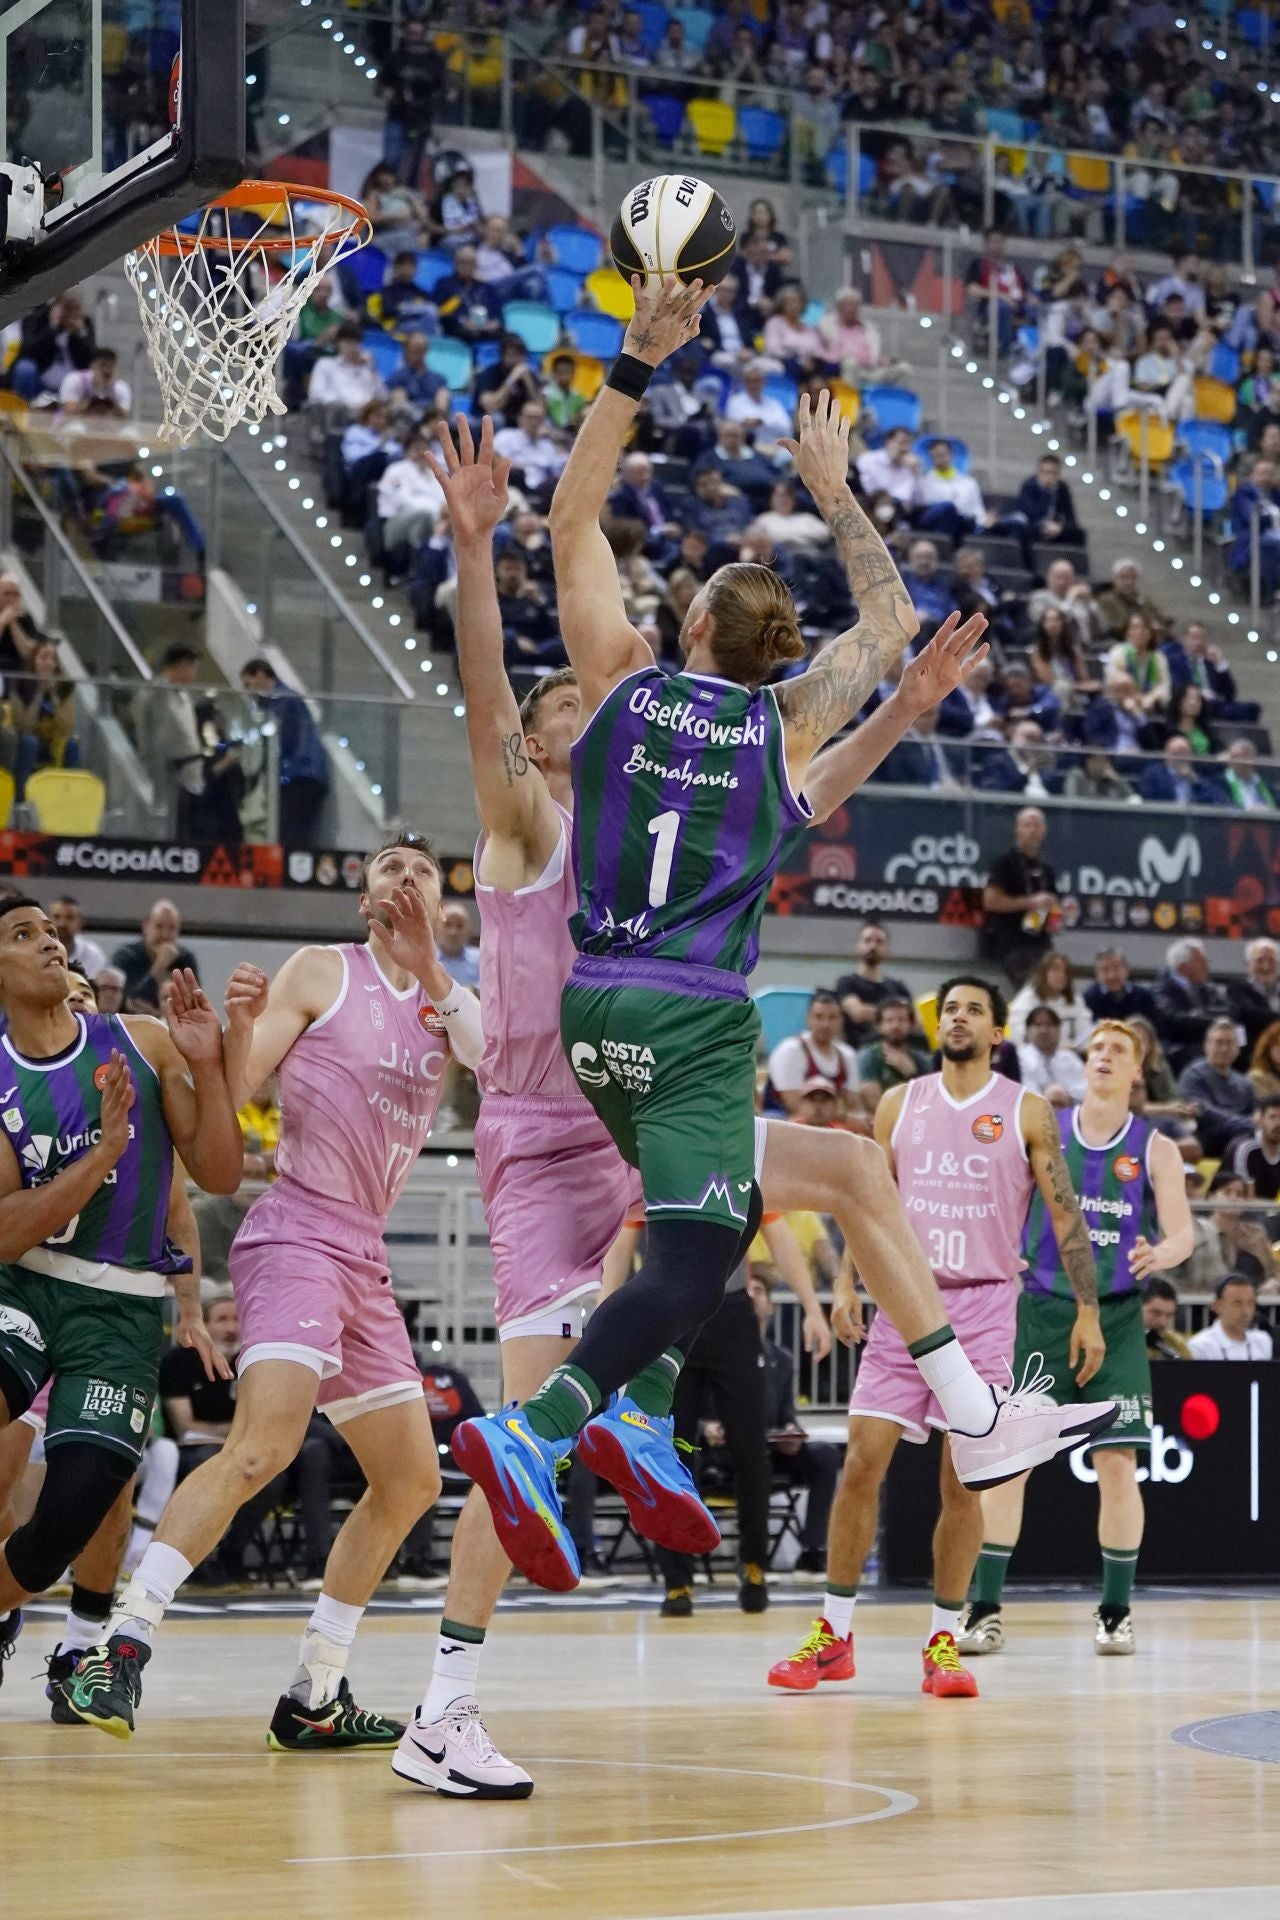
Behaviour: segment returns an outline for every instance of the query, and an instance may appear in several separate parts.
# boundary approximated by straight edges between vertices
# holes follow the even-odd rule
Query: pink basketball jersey
[[[400,993],[392,987],[366,944],[345,944],[335,947],[343,962],[342,982],[334,1005],[304,1032],[285,1055],[278,1072],[282,1127],[275,1162],[280,1173],[318,1194],[385,1218],[390,1212],[425,1141],[439,1103],[450,1048],[429,1001],[416,981]]]
[[[1015,1278],[1022,1266],[1021,1240],[1034,1180],[1019,1125],[1023,1087],[1004,1076],[994,1073],[985,1087],[960,1104],[945,1090],[940,1072],[909,1081],[891,1141],[900,1193],[910,1222],[939,1285],[954,1286]]]
[[[577,956],[567,923],[579,906],[570,848],[572,816],[560,806],[561,838],[543,873],[532,885],[512,893],[475,883],[481,922],[480,996],[485,1044],[477,1075],[482,1093],[569,1100],[587,1106],[561,1045],[559,1021],[561,993]]]

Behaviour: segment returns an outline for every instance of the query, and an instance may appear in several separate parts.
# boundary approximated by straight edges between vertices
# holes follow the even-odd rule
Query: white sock
[[[152,1542],[154,1529],[153,1525],[134,1521],[123,1563],[124,1571],[130,1575],[138,1566],[147,1548]]]
[[[418,1716],[421,1724],[429,1724],[443,1717],[453,1703],[462,1698],[474,1697],[482,1647],[481,1642],[464,1642],[442,1632],[438,1639],[431,1679],[422,1701]]]
[[[149,1644],[154,1629],[178,1590],[193,1572],[193,1565],[176,1549],[153,1541],[146,1549],[138,1568],[117,1600],[109,1627],[111,1633],[126,1632]]]
[[[299,1667],[289,1690],[302,1697],[305,1691],[306,1704],[315,1710],[335,1698],[345,1673],[346,1658],[364,1611],[364,1607],[339,1602],[322,1592],[318,1597],[312,1614],[303,1632],[299,1655]]]
[[[102,1643],[107,1633],[107,1621],[103,1619],[90,1619],[68,1609],[62,1635],[55,1650],[59,1653],[69,1650],[85,1651]]]
[[[857,1598],[856,1594],[837,1594],[827,1591],[824,1598],[823,1615],[835,1636],[840,1639],[848,1637],[851,1632],[853,1614]]]
[[[951,1635],[953,1639],[958,1638],[963,1609],[952,1610],[939,1605],[935,1600],[931,1610],[931,1619],[928,1638],[930,1642],[938,1633],[946,1633]]]
[[[995,1419],[996,1404],[991,1387],[978,1376],[959,1341],[953,1337],[944,1344],[916,1357],[915,1362],[922,1377],[939,1402],[949,1426],[962,1433],[982,1435],[990,1431]]]

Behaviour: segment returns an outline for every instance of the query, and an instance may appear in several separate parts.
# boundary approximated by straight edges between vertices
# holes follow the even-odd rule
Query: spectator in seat
[[[1123,670],[1108,669],[1102,694],[1091,702],[1085,711],[1082,723],[1083,740],[1087,746],[1117,756],[1130,756],[1154,746],[1159,732],[1148,719],[1132,677]],[[1138,773],[1138,766],[1125,767],[1121,760],[1122,771]]]
[[[157,801],[166,807],[166,832],[183,839],[198,838],[203,821],[205,788],[204,751],[192,688],[195,681],[199,657],[193,648],[180,641],[169,646],[160,660],[156,686],[137,699],[137,744]]]
[[[1204,1360],[1264,1362],[1273,1359],[1273,1339],[1271,1333],[1254,1325],[1257,1313],[1257,1288],[1251,1280],[1237,1273],[1227,1273],[1216,1285],[1213,1307],[1214,1322],[1190,1337],[1188,1344],[1192,1358]]]
[[[1257,703],[1238,701],[1235,678],[1220,649],[1210,643],[1207,629],[1202,622],[1194,621],[1187,624],[1181,639],[1167,638],[1163,644],[1175,698],[1182,685],[1193,684],[1202,692],[1210,718],[1256,723],[1261,715]]]
[[[464,245],[476,250],[482,235],[484,216],[476,191],[474,174],[470,165],[466,164],[455,168],[444,187],[432,212],[441,229],[441,245],[457,259],[457,252]]]
[[[61,676],[58,650],[54,642],[45,639],[36,647],[28,673],[11,677],[6,685],[12,729],[16,737],[15,780],[18,799],[22,799],[29,777],[41,767],[79,767],[80,758],[79,744],[75,736],[76,698],[74,682]]]
[[[178,909],[170,900],[160,899],[153,904],[142,923],[140,937],[119,946],[112,956],[112,965],[123,973],[125,998],[130,1010],[153,1012],[158,1009],[160,988],[174,969],[189,969],[199,977],[199,966],[195,954],[181,943],[182,923]]]
[[[59,393],[60,408],[64,415],[120,420],[128,419],[132,411],[132,393],[128,383],[118,377],[118,360],[114,349],[98,347],[87,369],[70,371],[63,379]]]
[[[856,470],[859,487],[862,493],[869,496],[886,492],[902,507],[910,509],[914,504],[922,470],[920,460],[913,450],[913,436],[906,427],[897,427],[888,432],[881,447],[864,452],[857,457]]]
[[[987,512],[976,479],[958,470],[950,441],[939,438],[928,444],[929,466],[921,475],[916,487],[914,519],[921,528],[959,540],[988,525],[992,517]]]
[[[99,1013],[106,1015],[118,1013],[124,1010],[125,976],[121,969],[108,965],[101,968],[92,978]]]
[[[1274,790],[1258,771],[1256,750],[1251,740],[1241,738],[1231,742],[1224,755],[1225,770],[1221,777],[1228,804],[1241,811],[1276,814],[1278,810]]]
[[[1211,1021],[1226,1011],[1225,995],[1211,980],[1207,955],[1201,940],[1181,939],[1171,944],[1166,953],[1166,964],[1152,985],[1156,1009],[1156,1031],[1174,1072],[1180,1074],[1202,1051],[1204,1038]]]
[[[402,455],[385,467],[378,481],[376,508],[389,570],[395,576],[407,571],[408,556],[428,539],[445,505],[443,492],[430,466],[431,443],[424,434],[417,434]]]
[[[804,321],[807,299],[804,289],[792,281],[780,289],[774,311],[765,323],[763,337],[764,353],[774,362],[797,380],[804,380],[814,373],[828,374],[835,371],[834,362],[829,358],[827,346],[817,328]]]
[[[939,709],[935,707],[917,715],[903,736],[868,778],[878,782],[930,789],[958,789],[960,785],[951,753],[938,736]]]
[[[982,755],[974,784],[978,790],[1019,794],[1033,800],[1039,800],[1061,792],[1064,778],[1057,770],[1055,753],[1046,745],[1043,728],[1035,720],[1020,720],[1010,728],[1007,751],[995,749]]]
[[[1246,478],[1236,487],[1230,502],[1229,529],[1234,539],[1228,555],[1228,567],[1233,574],[1244,575],[1251,571],[1254,537],[1256,527],[1260,589],[1267,602],[1273,599],[1280,581],[1280,491],[1276,487],[1275,468],[1271,460],[1260,454],[1253,461]]]
[[[1029,596],[1026,618],[1034,631],[1048,608],[1055,608],[1070,623],[1082,647],[1093,647],[1105,632],[1103,618],[1088,581],[1077,580],[1073,563],[1066,558],[1054,560],[1049,566],[1044,587],[1037,589]]]
[[[426,289],[417,284],[418,257],[415,252],[403,251],[394,256],[390,277],[384,284],[378,296],[381,322],[393,330],[401,330],[406,323],[432,324],[437,316],[437,309]]]
[[[807,1499],[796,1572],[825,1573],[828,1523],[840,1472],[840,1453],[829,1443],[810,1439],[800,1421],[794,1400],[794,1355],[771,1338],[773,1311],[769,1288],[753,1273],[747,1285],[760,1327],[766,1374],[767,1421],[772,1468],[791,1485],[807,1489]]]
[[[760,319],[746,300],[739,277],[729,273],[717,284],[710,302],[702,311],[699,339],[705,345],[712,364],[735,374],[755,357],[755,340],[760,328]]]
[[[750,437],[755,451],[765,458],[772,458],[777,454],[779,438],[792,435],[793,422],[789,411],[777,397],[765,391],[768,363],[757,357],[742,368],[740,388],[730,394],[725,411],[725,419],[739,423]]]
[[[1170,1277],[1179,1288],[1195,1294],[1213,1290],[1226,1273],[1244,1277],[1251,1285],[1272,1294],[1278,1289],[1277,1264],[1266,1230],[1256,1213],[1242,1205],[1251,1199],[1248,1182],[1225,1165],[1216,1171],[1208,1187],[1208,1198],[1217,1203],[1209,1215],[1194,1214],[1195,1245],[1189,1259],[1171,1271]]]
[[[1025,659],[1010,660],[1005,670],[1002,687],[992,696],[992,705],[1009,727],[1025,720],[1035,720],[1046,735],[1057,733],[1061,724],[1061,707],[1053,686],[1037,681]]]
[[[40,642],[47,637],[37,626],[25,607],[21,583],[14,574],[2,574],[0,578],[0,675],[5,677],[29,665]]]
[[[607,514],[601,518],[601,525],[615,560],[626,615],[631,624],[641,627],[656,617],[665,597],[664,583],[644,553],[645,541],[645,523],[635,519],[619,519]]]
[[[470,988],[479,986],[480,950],[474,939],[471,913],[464,900],[448,900],[442,906],[440,924],[436,937],[437,947],[441,961],[457,984]]]
[[[553,428],[563,434],[573,433],[580,423],[588,404],[584,395],[575,388],[576,363],[573,354],[567,353],[556,353],[551,362],[549,376],[541,391]]]
[[[1145,764],[1139,782],[1139,794],[1143,800],[1180,806],[1218,806],[1224,803],[1224,791],[1198,772],[1191,744],[1184,736],[1173,734],[1165,743],[1162,760]]]
[[[415,331],[406,336],[402,361],[391,376],[389,395],[394,424],[401,437],[405,437],[408,430],[420,426],[430,415],[447,417],[450,405],[450,389],[426,362],[430,342],[425,334]]]
[[[1052,945],[1050,923],[1060,910],[1055,869],[1043,852],[1049,826],[1044,815],[1037,807],[1023,807],[1014,820],[1014,845],[991,866],[982,894],[984,923],[980,936],[980,954],[1002,967],[1016,986],[1021,985]]]
[[[772,546],[803,551],[810,551],[831,546],[831,534],[824,521],[815,512],[799,510],[795,485],[786,480],[778,480],[771,491],[769,509],[757,517],[750,530],[752,535]]]
[[[517,426],[521,408],[530,401],[545,405],[541,383],[530,361],[527,347],[519,334],[509,333],[502,337],[500,359],[494,366],[484,369],[476,376],[473,392],[481,411],[495,416],[495,430],[502,426]]]
[[[702,456],[714,441],[713,413],[706,390],[698,383],[704,360],[696,349],[684,349],[669,362],[670,378],[657,381],[650,387],[640,416],[661,439],[666,451],[680,457]]]
[[[508,284],[514,276],[522,276],[525,266],[524,249],[505,215],[496,213],[485,216],[477,249],[477,272],[480,279],[499,288],[505,298],[513,297]]]
[[[1151,1360],[1185,1360],[1193,1357],[1187,1338],[1178,1331],[1175,1324],[1178,1299],[1177,1291],[1167,1280],[1156,1274],[1147,1283],[1142,1302],[1142,1315],[1148,1355]]]
[[[495,289],[480,279],[477,270],[477,251],[474,245],[464,242],[454,251],[453,272],[438,283],[433,293],[444,332],[473,346],[483,341],[495,338],[502,333],[502,302]]]
[[[840,1003],[844,1021],[844,1038],[851,1047],[860,1047],[874,1036],[877,1009],[883,1001],[892,999],[911,1004],[910,991],[903,981],[886,973],[885,965],[890,955],[889,936],[883,925],[869,920],[861,927],[855,947],[856,970],[837,978],[835,991]]]
[[[971,670],[964,683],[945,699],[939,710],[939,732],[948,737],[976,741],[997,741],[1003,738],[1003,724],[991,697],[994,669],[989,658]]]
[[[989,325],[992,295],[995,299],[998,348],[1003,355],[1011,346],[1015,329],[1027,307],[1028,289],[1017,266],[1006,258],[1006,236],[998,229],[992,228],[985,234],[985,253],[972,264],[966,289],[975,326],[984,334]]]
[[[1202,1058],[1190,1062],[1179,1075],[1179,1091],[1183,1099],[1197,1108],[1197,1131],[1208,1155],[1224,1159],[1239,1136],[1253,1134],[1256,1093],[1247,1076],[1234,1068],[1239,1049],[1234,1022],[1226,1016],[1212,1019],[1204,1035]]]
[[[715,464],[699,468],[693,475],[693,501],[687,512],[688,523],[704,535],[709,545],[709,559],[717,566],[737,558],[742,538],[751,522],[752,512],[750,504],[744,495],[727,484],[721,468]]]
[[[1134,800],[1133,788],[1117,771],[1106,754],[1098,751],[1087,751],[1082,757],[1081,764],[1069,770],[1065,778],[1064,793],[1067,798],[1125,803]]]
[[[898,370],[886,362],[879,329],[863,315],[861,296],[857,289],[847,285],[835,294],[832,311],[824,315],[817,328],[829,359],[838,366],[842,378],[851,386],[861,386],[872,380],[886,378]]]
[[[759,232],[749,235],[736,257],[736,272],[741,282],[741,300],[751,317],[753,334],[762,330],[788,282],[788,271],[771,249],[767,237]]]
[[[14,393],[29,403],[45,394],[58,395],[69,372],[88,370],[96,349],[94,327],[78,291],[72,290],[50,303],[37,306],[22,319],[17,358],[10,371],[9,383]]]
[[[516,483],[531,497],[548,497],[569,457],[548,429],[546,409],[540,394],[521,405],[517,427],[500,429],[494,436],[495,451],[502,457],[510,460]]]
[[[436,114],[446,97],[447,71],[443,56],[431,39],[426,19],[410,17],[402,20],[393,58],[386,59],[387,117],[384,132],[384,155],[389,169],[411,185],[420,179],[423,158],[433,130]]]
[[[1123,642],[1126,637],[1130,619],[1134,613],[1141,613],[1158,637],[1166,632],[1170,625],[1168,617],[1161,608],[1142,591],[1142,570],[1138,563],[1130,559],[1120,559],[1112,568],[1109,586],[1096,597],[1103,629],[1116,642]]]
[[[953,606],[953,594],[948,577],[940,571],[936,546],[927,539],[912,540],[908,555],[907,565],[902,571],[902,580],[920,620],[936,627],[945,620]]]
[[[400,457],[404,449],[392,430],[391,409],[385,399],[376,399],[369,402],[343,432],[341,446],[342,461],[348,488],[352,494],[383,471],[388,460]]]
[[[339,296],[334,275],[325,274],[318,279],[299,315],[293,337],[284,347],[282,384],[284,397],[291,410],[301,405],[310,372],[319,358],[336,350],[338,332],[348,317],[346,308]]]
[[[1252,1050],[1260,1037],[1280,1016],[1280,949],[1275,941],[1265,937],[1252,940],[1244,947],[1245,975],[1242,980],[1229,982],[1227,988],[1227,1011],[1244,1033],[1246,1047]]]
[[[1083,1064],[1078,1054],[1061,1043],[1061,1023],[1055,1011],[1046,1005],[1033,1008],[1026,1022],[1026,1041],[1018,1050],[1021,1081],[1028,1089],[1044,1096],[1056,1109],[1077,1104],[1085,1097],[1086,1085]]]
[[[1259,1098],[1280,1093],[1280,1020],[1276,1020],[1265,1028],[1254,1043],[1249,1073],[1249,1077]]]
[[[1167,662],[1157,643],[1156,630],[1145,612],[1134,610],[1126,621],[1122,640],[1110,650],[1106,658],[1107,670],[1127,673],[1134,683],[1142,708],[1148,715],[1167,706],[1170,695],[1170,682]]]
[[[529,578],[524,554],[517,548],[509,547],[495,556],[494,568],[504,645],[504,658],[507,666],[536,665],[552,667],[564,664],[565,656],[554,614],[542,586]]]
[[[1095,957],[1094,982],[1084,990],[1083,998],[1092,1024],[1107,1020],[1128,1020],[1138,1016],[1152,1023],[1153,1035],[1156,1018],[1156,1003],[1150,989],[1132,981],[1126,957],[1117,948],[1106,948]]]
[[[966,619],[981,611],[989,622],[987,639],[998,659],[1000,639],[1011,641],[1022,618],[1022,604],[1018,597],[1007,590],[999,590],[988,576],[985,557],[978,547],[965,546],[958,549],[954,556],[953,588],[956,606]]]
[[[309,406],[328,409],[347,419],[353,418],[384,393],[383,383],[363,345],[360,326],[345,321],[336,332],[336,354],[318,359],[311,373],[307,397]]]
[[[744,427],[739,421],[723,418],[716,425],[714,447],[700,455],[694,465],[693,476],[707,466],[718,466],[727,484],[747,496],[756,511],[764,511],[777,475],[775,468],[748,445]]]
[[[1036,1007],[1046,1006],[1058,1016],[1061,1045],[1074,1050],[1082,1049],[1094,1023],[1084,998],[1075,991],[1073,968],[1068,956],[1052,950],[1042,958],[1031,980],[1020,989],[1010,1003],[1006,1025],[1007,1038],[1016,1046],[1022,1046],[1027,1038],[1027,1022]]]
[[[1242,1136],[1236,1141],[1231,1157],[1231,1168],[1249,1183],[1255,1197],[1272,1203],[1280,1198],[1280,1095],[1272,1095],[1263,1099],[1257,1106],[1255,1130],[1251,1136]]]
[[[1039,460],[1036,472],[1021,484],[1011,520],[1021,524],[1025,552],[1029,562],[1031,545],[1060,543],[1079,545],[1082,537],[1077,522],[1070,488],[1063,479],[1060,459],[1056,455],[1046,454]]]
[[[400,183],[392,165],[382,162],[372,169],[363,182],[359,196],[367,211],[373,228],[374,243],[387,255],[392,256],[403,250],[420,250],[429,244],[429,223],[427,206],[421,195],[411,186]]]
[[[806,1011],[805,1032],[782,1039],[769,1054],[765,1102],[767,1110],[797,1116],[805,1083],[816,1075],[832,1084],[841,1111],[857,1109],[859,1080],[856,1052],[840,1038],[843,1028],[842,1008],[835,992],[820,988],[812,994]]]
[[[618,483],[608,497],[608,510],[615,518],[639,520],[646,529],[644,550],[648,558],[664,569],[674,563],[679,552],[682,530],[663,488],[655,478],[653,462],[646,453],[625,453],[620,464]]]
[[[287,847],[306,848],[314,844],[319,816],[329,789],[329,770],[324,746],[307,700],[295,690],[284,685],[268,660],[258,655],[240,669],[241,685],[275,724],[279,782],[278,823],[279,840]]]
[[[1034,680],[1049,687],[1060,702],[1070,701],[1076,695],[1091,696],[1101,690],[1102,683],[1095,675],[1085,656],[1076,627],[1058,607],[1047,604],[1036,626],[1029,658]]]
[[[931,1070],[931,1056],[925,1049],[911,1044],[910,1035],[914,1020],[914,1011],[910,1001],[885,995],[875,1007],[876,1038],[858,1050],[857,1063],[862,1103],[868,1115],[873,1116],[884,1092]]]
[[[49,913],[67,956],[68,967],[93,981],[106,965],[105,953],[102,947],[84,932],[84,916],[79,904],[72,896],[63,895],[50,902]]]
[[[1180,734],[1189,741],[1197,758],[1203,761],[1222,753],[1221,742],[1207,715],[1204,695],[1198,686],[1187,683],[1175,689],[1166,713],[1165,720],[1170,732]]]

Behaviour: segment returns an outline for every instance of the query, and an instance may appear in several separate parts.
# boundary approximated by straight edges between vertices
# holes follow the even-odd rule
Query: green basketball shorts
[[[1018,1302],[1014,1370],[1015,1384],[1021,1382],[1029,1357],[1038,1352],[1045,1358],[1043,1371],[1053,1376],[1052,1398],[1060,1405],[1115,1400],[1119,1408],[1118,1420],[1089,1449],[1149,1446],[1152,1420],[1151,1374],[1139,1294],[1133,1292],[1100,1301],[1100,1320],[1107,1351],[1100,1372],[1080,1388],[1069,1364],[1070,1333],[1078,1310],[1074,1299],[1023,1290]]]
[[[21,1402],[10,1406],[11,1418],[23,1413],[52,1375],[53,1381],[45,1434],[46,1448],[71,1440],[94,1442],[139,1460],[146,1440],[164,1339],[161,1299],[97,1291],[68,1281],[34,1274],[16,1265],[0,1265],[0,1356],[4,1377]]]
[[[696,1217],[740,1228],[746,1223],[755,1171],[755,1053],[761,1024],[751,999],[706,996],[631,985],[582,985],[576,976],[562,992],[561,1037],[578,1083],[625,1159],[640,1170],[648,1218]]]

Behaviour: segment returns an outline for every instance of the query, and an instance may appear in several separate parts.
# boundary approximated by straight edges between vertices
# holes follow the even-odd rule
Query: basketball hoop
[[[138,297],[143,328],[160,387],[166,440],[187,446],[199,432],[224,441],[236,425],[286,412],[275,386],[274,369],[297,318],[318,279],[373,238],[368,214],[360,204],[330,190],[251,180],[220,196],[184,227],[169,228],[126,257],[125,272]]]

